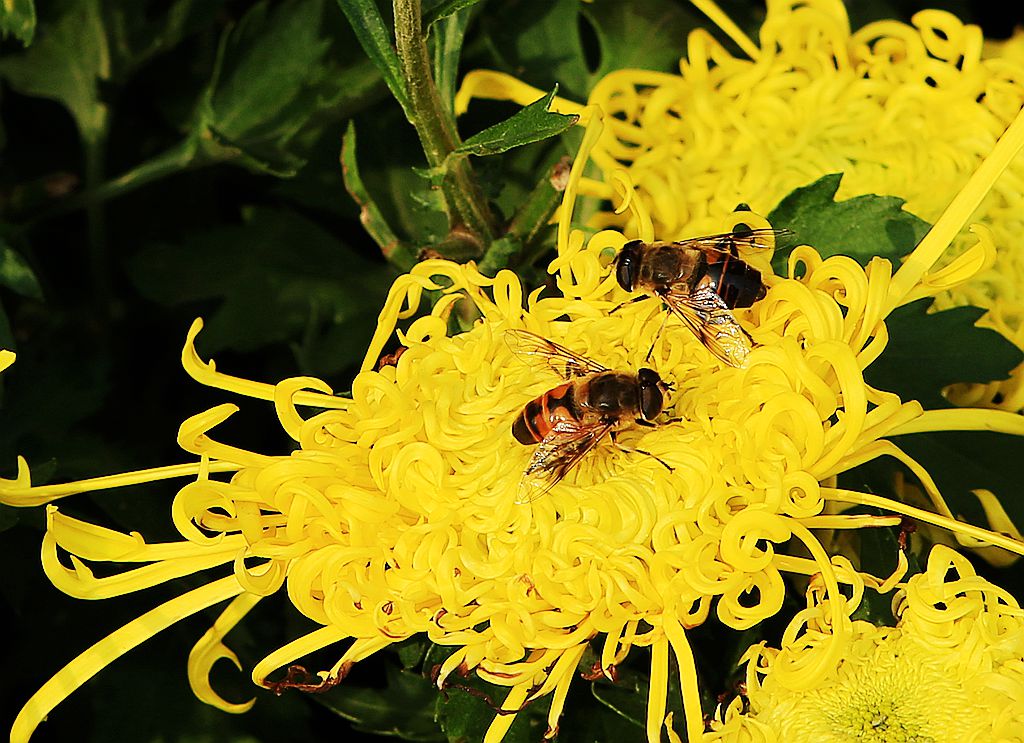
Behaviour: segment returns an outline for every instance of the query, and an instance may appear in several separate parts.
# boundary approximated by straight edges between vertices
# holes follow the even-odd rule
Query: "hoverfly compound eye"
[[[642,242],[638,240],[634,240],[625,244],[616,257],[616,278],[619,285],[626,291],[633,291],[636,279],[636,273],[638,267]]]
[[[644,420],[651,421],[662,412],[664,404],[664,398],[662,389],[663,383],[658,373],[648,368],[641,368],[638,373],[640,412]]]

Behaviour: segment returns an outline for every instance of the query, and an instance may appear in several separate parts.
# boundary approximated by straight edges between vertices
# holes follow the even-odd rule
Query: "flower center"
[[[971,710],[974,706],[962,685],[935,659],[926,657],[908,641],[890,637],[881,641],[876,650],[868,655],[845,661],[838,671],[838,677],[831,685],[799,696],[773,714],[782,732],[781,740],[829,743],[946,743],[963,739],[979,719]]]

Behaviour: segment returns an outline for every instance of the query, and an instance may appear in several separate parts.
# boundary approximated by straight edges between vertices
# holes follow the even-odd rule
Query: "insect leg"
[[[673,467],[659,457],[646,450],[635,448],[626,447],[620,444],[617,440],[616,432],[612,431],[610,436],[613,443],[617,448],[624,452],[638,454],[648,456],[654,459],[667,469],[670,473],[675,471]]]
[[[609,315],[613,314],[624,307],[628,305],[648,299],[651,296],[647,294],[643,294],[630,300],[621,303],[611,310],[609,311]]]
[[[653,353],[656,343],[664,329],[667,321],[671,313],[669,312],[663,312],[664,316],[663,321],[653,340],[649,350],[645,358],[645,362],[649,361]]]

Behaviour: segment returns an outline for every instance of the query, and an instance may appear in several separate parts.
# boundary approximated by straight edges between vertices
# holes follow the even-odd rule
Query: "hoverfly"
[[[726,364],[742,368],[755,342],[736,321],[730,310],[748,307],[766,295],[766,289],[759,271],[739,258],[739,249],[770,249],[777,239],[792,236],[788,230],[758,229],[732,232],[677,241],[645,243],[639,240],[626,243],[615,257],[616,280],[625,291],[642,291],[646,294],[633,302],[652,296],[661,299],[672,313],[679,317],[709,351]]]
[[[528,502],[544,494],[556,484],[592,449],[609,433],[614,441],[617,431],[632,423],[654,427],[653,421],[663,410],[665,393],[672,388],[652,369],[642,368],[636,373],[612,370],[545,338],[524,330],[507,330],[506,340],[514,352],[532,362],[538,360],[561,376],[565,381],[528,403],[512,423],[512,434],[520,444],[538,446],[520,482],[518,503]],[[625,450],[653,456],[643,450]]]

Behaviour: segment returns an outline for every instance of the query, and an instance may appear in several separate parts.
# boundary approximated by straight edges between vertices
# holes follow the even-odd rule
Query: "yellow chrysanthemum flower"
[[[694,0],[743,51],[735,56],[703,28],[691,33],[678,75],[629,68],[613,72],[594,85],[587,103],[605,113],[605,128],[594,148],[595,178],[582,180],[580,192],[618,204],[622,174],[628,174],[660,240],[705,233],[742,201],[764,215],[795,189],[830,173],[844,173],[837,199],[865,194],[894,194],[906,200],[906,210],[930,222],[944,211],[948,194],[958,192],[1024,103],[1024,35],[1003,44],[985,44],[981,30],[944,11],[928,10],[914,14],[911,24],[886,19],[852,32],[842,0],[768,0],[758,45],[746,37],[710,0]],[[982,320],[1024,349],[1024,256],[1017,245],[1024,228],[1024,158],[1017,158],[971,217],[993,230],[996,261],[972,282],[938,293],[938,306],[970,303],[990,310]],[[501,73],[478,71],[468,74],[456,104],[463,111],[474,96],[509,99],[526,104],[544,93]],[[950,396],[961,404],[992,406],[1014,411],[1024,409],[1024,369],[1018,369],[1010,381],[955,389]],[[634,215],[605,210],[593,215],[594,227],[616,226],[633,235],[641,229]],[[556,110],[586,115],[587,107],[556,98]]]
[[[27,702],[11,734],[22,742],[55,705],[109,662],[181,618],[230,599],[229,605],[189,655],[188,676],[199,698],[233,713],[251,706],[220,699],[207,677],[217,659],[237,660],[222,639],[261,598],[284,588],[293,604],[322,627],[269,654],[251,670],[255,683],[265,685],[276,670],[318,649],[346,643],[323,682],[341,678],[351,664],[417,633],[458,650],[440,668],[439,685],[458,668],[510,690],[485,739],[500,740],[524,704],[550,693],[549,734],[554,734],[577,664],[591,642],[602,636],[601,666],[609,676],[634,646],[652,648],[647,737],[659,741],[665,718],[670,652],[677,657],[689,739],[704,732],[696,676],[685,630],[706,621],[712,610],[729,627],[744,629],[776,613],[783,603],[783,574],[821,575],[830,626],[814,665],[775,670],[793,687],[812,688],[837,663],[853,632],[839,584],[885,589],[898,579],[858,575],[842,558],[831,559],[810,530],[891,525],[899,518],[826,514],[830,504],[867,504],[955,530],[961,536],[1024,554],[1024,543],[955,521],[926,472],[884,437],[922,431],[975,427],[1024,435],[1021,417],[991,410],[931,411],[865,384],[862,372],[886,347],[885,317],[894,307],[960,283],[977,273],[992,245],[988,230],[979,226],[977,243],[939,272],[930,271],[1024,143],[1024,117],[1017,118],[899,271],[880,258],[863,268],[847,257],[822,258],[809,246],[793,251],[788,278],[773,276],[761,256],[769,291],[754,307],[736,314],[757,343],[744,368],[723,367],[677,322],[664,323],[655,303],[635,304],[608,315],[625,298],[608,267],[608,255],[635,235],[649,241],[658,236],[644,197],[635,197],[628,175],[617,177],[631,219],[625,232],[607,229],[588,237],[570,228],[584,168],[609,118],[594,106],[559,217],[558,256],[551,266],[561,296],[524,295],[518,279],[507,270],[487,279],[472,266],[428,260],[394,282],[350,398],[336,397],[320,379],[298,378],[268,385],[230,377],[198,357],[192,343],[202,324],[192,326],[182,357],[186,371],[203,384],[273,403],[281,425],[298,446],[291,453],[261,454],[218,441],[210,431],[238,409],[228,403],[184,421],[177,440],[200,462],[56,486],[33,487],[24,461],[15,480],[0,482],[0,502],[28,507],[80,492],[180,476],[196,477],[175,495],[171,513],[182,541],[156,545],[49,510],[42,564],[53,583],[73,596],[103,599],[218,567],[222,576],[140,616],[72,661]],[[509,428],[525,403],[560,383],[557,376],[516,359],[503,337],[512,328],[529,329],[613,368],[636,369],[657,336],[651,363],[673,387],[663,425],[622,436],[669,464],[602,444],[544,497],[517,504],[519,482],[533,451],[516,443]],[[897,457],[918,476],[937,513],[833,487],[835,475],[879,456]],[[414,316],[427,290],[443,295],[428,314],[396,333],[407,349],[394,364],[377,370],[377,360],[400,320]],[[448,316],[458,302],[480,316],[471,330],[449,337]],[[86,563],[143,564],[121,573],[94,575]],[[724,217],[694,222],[696,230],[718,232],[733,226]],[[763,228],[765,221],[749,213],[743,221]],[[791,541],[804,553],[790,555],[782,546]]]
[[[823,514],[828,503],[877,505],[1021,553],[1024,544],[953,520],[927,474],[882,437],[892,434],[964,426],[1024,433],[1021,417],[992,410],[922,412],[919,404],[866,386],[861,372],[887,344],[884,319],[889,309],[971,273],[987,238],[939,274],[926,274],[995,178],[1024,144],[1023,115],[895,276],[888,262],[877,258],[865,270],[847,257],[820,258],[809,246],[796,249],[801,278],[768,278],[768,295],[740,317],[758,343],[744,369],[720,365],[680,324],[670,322],[658,338],[652,363],[676,387],[669,401],[670,424],[634,434],[635,442],[672,465],[671,473],[654,459],[600,446],[547,495],[529,504],[516,503],[519,481],[532,451],[512,439],[510,425],[526,402],[559,383],[556,376],[519,362],[503,339],[507,328],[528,328],[615,368],[637,368],[663,323],[657,308],[636,303],[611,316],[607,311],[625,296],[606,267],[607,249],[622,246],[626,236],[608,229],[588,239],[568,227],[587,153],[600,129],[595,115],[570,178],[560,219],[559,256],[553,265],[562,297],[527,297],[510,271],[489,279],[468,265],[426,260],[393,285],[350,399],[335,397],[319,379],[295,378],[270,386],[227,376],[196,356],[192,343],[202,324],[195,323],[182,355],[186,370],[203,384],[273,402],[282,427],[299,445],[291,454],[265,455],[218,442],[210,431],[238,409],[227,403],[184,421],[177,439],[200,463],[55,486],[31,487],[26,465],[0,488],[0,501],[32,506],[74,493],[189,474],[198,476],[175,496],[171,515],[184,540],[160,545],[79,521],[50,506],[43,565],[54,585],[74,596],[102,599],[223,565],[232,572],[161,606],[103,640],[64,668],[27,703],[11,735],[21,742],[63,697],[115,658],[180,618],[231,598],[229,606],[189,655],[189,677],[199,698],[235,713],[250,706],[221,700],[208,683],[208,671],[219,658],[235,659],[222,638],[262,597],[284,588],[296,607],[323,627],[271,653],[251,671],[259,685],[275,670],[315,650],[348,641],[326,682],[381,648],[417,633],[458,649],[440,669],[439,684],[457,667],[509,688],[504,710],[553,692],[548,724],[553,733],[578,662],[591,640],[604,635],[601,665],[609,674],[634,645],[652,647],[648,738],[657,741],[665,717],[669,652],[678,659],[690,738],[704,730],[686,629],[704,622],[712,610],[729,627],[747,628],[780,610],[784,573],[821,574],[830,606],[841,606],[840,582],[884,588],[881,579],[856,575],[844,561],[832,562],[810,530],[893,524],[897,519]],[[868,459],[896,456],[918,473],[939,514],[828,486],[833,476]],[[852,627],[837,608],[817,673],[795,667],[788,683],[810,689],[847,645]],[[415,314],[424,290],[441,290],[444,298],[398,336],[407,348],[395,365],[374,368],[399,319]],[[481,317],[468,332],[449,338],[447,316],[458,301],[474,304]],[[96,578],[85,562],[146,563],[119,574]],[[486,740],[500,740],[515,715],[497,715]],[[811,559],[778,551],[794,537]],[[634,200],[642,238],[652,238],[650,223]],[[324,409],[304,419],[298,405]],[[71,567],[59,561],[59,551],[71,553]]]
[[[745,695],[734,700],[702,739],[706,743],[846,743],[854,741],[869,743],[973,743],[1020,740],[1024,725],[1024,613],[1013,596],[976,575],[968,560],[941,544],[932,549],[925,572],[913,576],[894,598],[894,613],[899,620],[896,627],[877,627],[861,620],[853,623],[840,660],[813,689],[791,687],[782,668],[816,665],[822,653],[821,639],[829,637],[829,612],[823,609],[821,588],[813,584],[808,596],[808,608],[791,625],[779,651],[760,645],[751,648],[742,659],[747,663]]]

